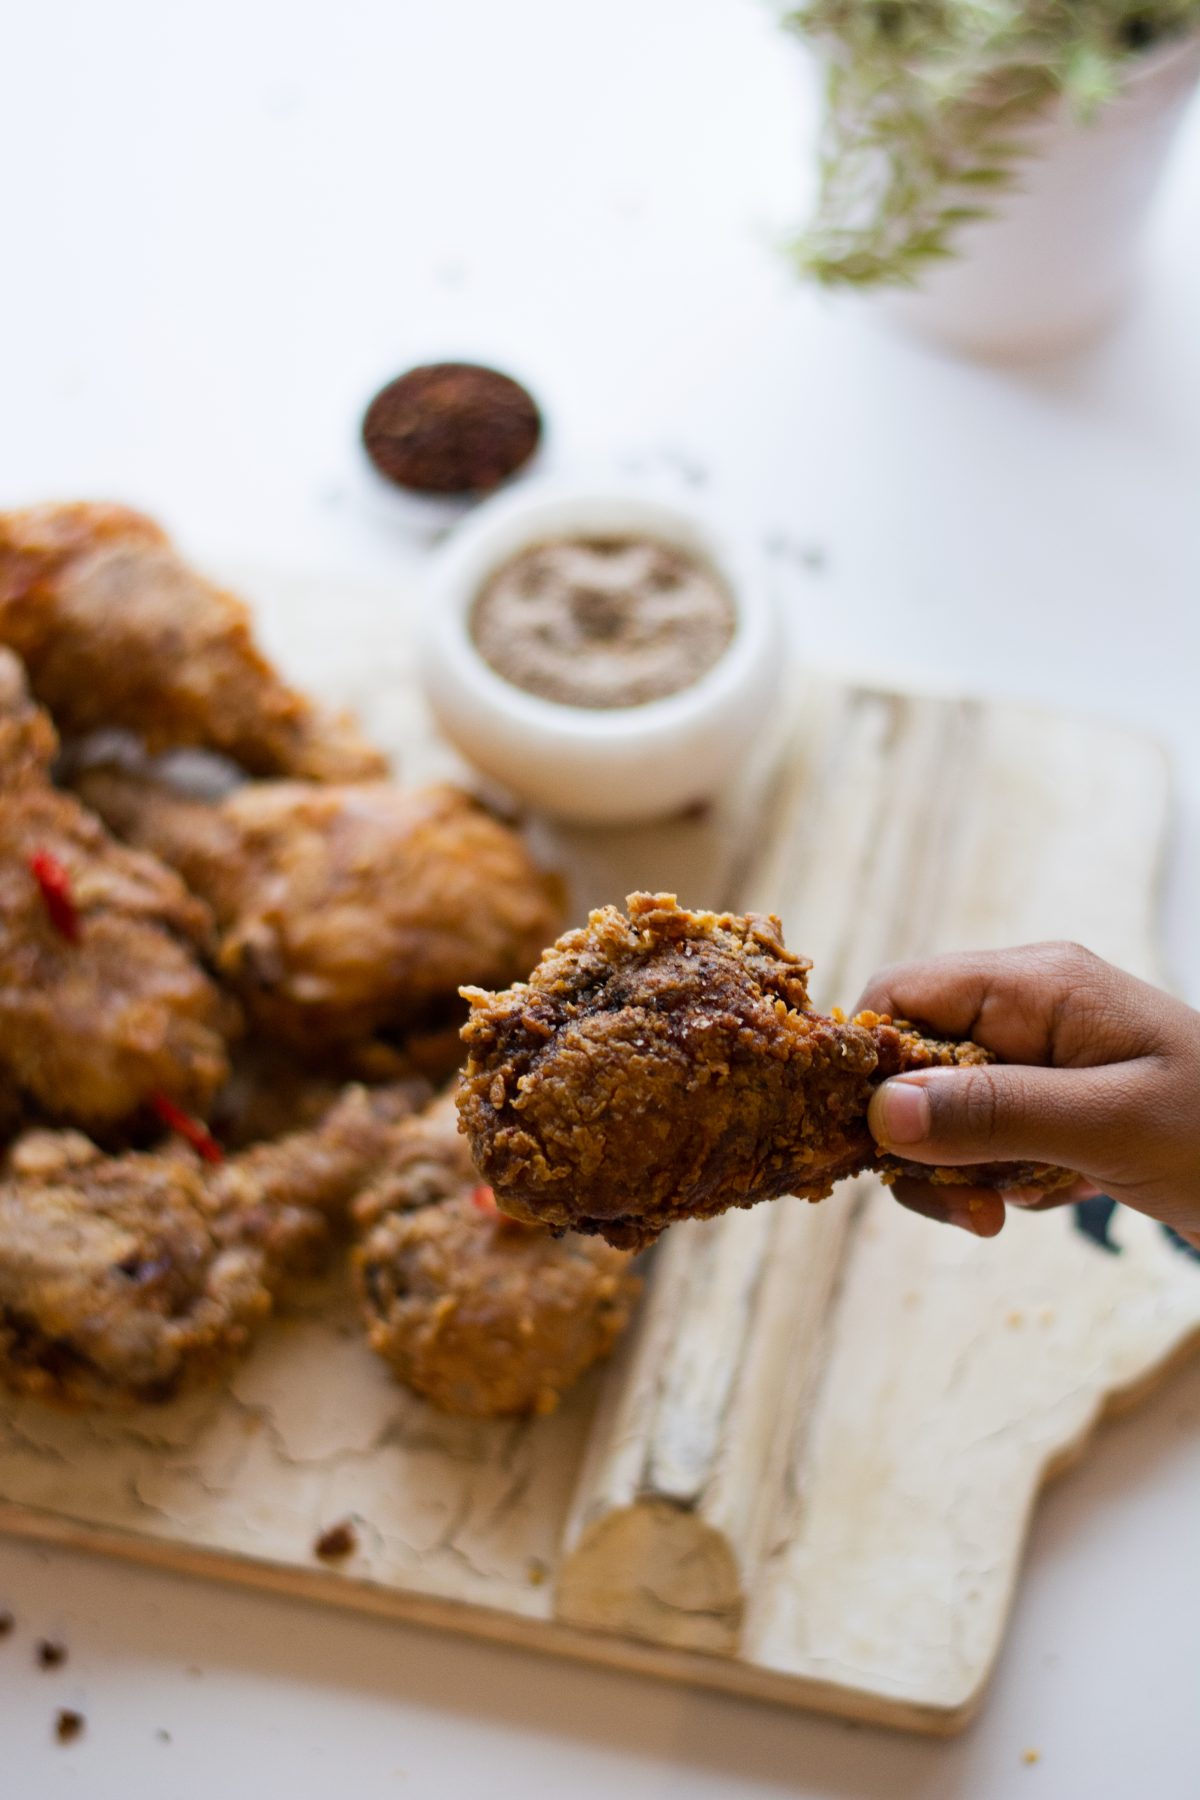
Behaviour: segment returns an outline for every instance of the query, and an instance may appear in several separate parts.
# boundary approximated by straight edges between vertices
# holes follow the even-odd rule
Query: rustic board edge
[[[95,1526],[44,1511],[0,1502],[0,1531],[14,1538],[110,1557],[192,1579],[221,1579],[243,1588],[362,1613],[600,1667],[729,1694],[736,1697],[934,1737],[953,1737],[972,1721],[986,1696],[1001,1648],[970,1693],[946,1708],[869,1688],[793,1675],[743,1658],[659,1646],[606,1631],[590,1632],[550,1617],[538,1619],[480,1605],[359,1580],[319,1567],[305,1569]],[[1108,1393],[1072,1440],[1051,1452],[1030,1492],[1023,1535],[1024,1546],[1039,1494],[1046,1485],[1074,1467],[1105,1423],[1147,1398],[1200,1350],[1200,1328],[1125,1385]]]
[[[713,1654],[672,1649],[606,1632],[589,1632],[549,1618],[542,1620],[466,1602],[359,1581],[317,1568],[307,1570],[229,1553],[139,1537],[117,1529],[95,1527],[32,1508],[0,1505],[0,1530],[10,1536],[71,1550],[98,1554],[190,1579],[220,1580],[287,1599],[322,1604],[545,1655],[731,1694],[737,1697],[938,1736],[952,1735],[968,1723],[982,1698],[982,1687],[960,1707],[947,1709],[790,1675],[767,1667]]]

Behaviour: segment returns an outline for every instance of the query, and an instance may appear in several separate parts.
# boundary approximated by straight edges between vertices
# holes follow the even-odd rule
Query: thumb
[[[1139,1092],[1144,1073],[1135,1062],[1075,1070],[998,1064],[959,1068],[940,1068],[898,1076],[884,1082],[871,1098],[868,1124],[879,1146],[915,1162],[950,1166],[999,1161],[1050,1162],[1105,1181],[1114,1179],[1150,1109]]]

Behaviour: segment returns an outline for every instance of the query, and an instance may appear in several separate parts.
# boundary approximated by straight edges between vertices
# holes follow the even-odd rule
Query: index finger
[[[971,1038],[1005,1061],[1036,1065],[1069,1065],[1077,1059],[1082,1035],[1094,1039],[1094,1032],[1083,1028],[1124,1016],[1128,1008],[1121,1002],[1119,972],[1080,946],[1051,942],[998,950],[960,953],[886,967],[867,984],[857,1009],[890,1014],[952,1038]],[[1101,1060],[1093,1040],[1087,1060]]]

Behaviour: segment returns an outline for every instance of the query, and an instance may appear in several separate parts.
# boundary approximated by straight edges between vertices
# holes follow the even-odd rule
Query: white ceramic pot
[[[668,815],[709,798],[735,774],[767,716],[778,678],[778,634],[771,599],[750,576],[733,544],[706,519],[642,492],[534,480],[483,504],[454,534],[435,565],[420,653],[426,697],[441,730],[472,763],[536,808],[576,823],[628,824]],[[470,610],[483,584],[498,567],[524,549],[549,538],[567,536],[652,536],[700,558],[722,580],[733,601],[736,620],[731,643],[715,666],[692,686],[661,699],[627,708],[589,709],[549,701],[508,683],[483,660],[469,633]]]
[[[1130,296],[1136,280],[1142,236],[1154,191],[1174,133],[1200,74],[1199,34],[1164,45],[1132,63],[1122,92],[1087,125],[1077,122],[1062,102],[1025,130],[1031,154],[1019,167],[1019,187],[997,200],[995,217],[966,226],[958,237],[955,258],[930,270],[918,289],[886,296],[890,317],[908,328],[967,352],[998,358],[1036,357],[1066,350],[1086,340],[1116,316]]]

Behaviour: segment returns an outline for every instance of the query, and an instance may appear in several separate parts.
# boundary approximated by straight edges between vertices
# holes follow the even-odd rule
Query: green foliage
[[[787,12],[785,24],[811,41],[826,64],[826,118],[821,149],[819,197],[814,221],[795,248],[802,271],[827,284],[912,284],[929,264],[952,254],[958,228],[969,220],[987,216],[995,195],[1018,180],[1022,154],[1021,129],[1061,95],[1083,121],[1112,99],[1130,60],[1164,39],[1200,25],[1200,0],[901,0],[809,0]]]

